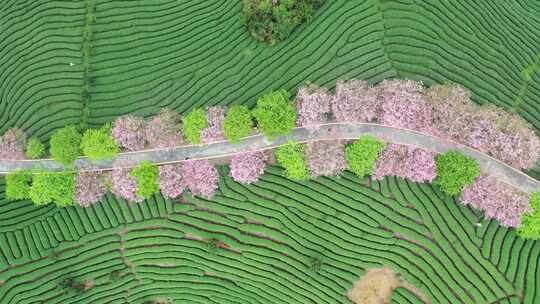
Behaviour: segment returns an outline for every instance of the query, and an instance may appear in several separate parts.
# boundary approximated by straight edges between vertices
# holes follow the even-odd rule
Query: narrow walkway
[[[457,143],[448,141],[435,137],[414,131],[367,123],[357,124],[335,123],[321,124],[321,130],[311,133],[304,128],[295,128],[291,135],[281,137],[274,141],[269,141],[264,135],[260,134],[247,137],[238,144],[232,144],[227,141],[222,141],[210,144],[200,145],[179,146],[173,148],[144,150],[119,154],[116,160],[122,161],[130,166],[135,166],[140,162],[145,160],[158,164],[178,163],[190,159],[217,159],[252,150],[266,150],[278,147],[292,140],[298,142],[304,142],[326,140],[355,139],[363,135],[369,134],[393,143],[414,146],[439,153],[443,153],[449,150],[457,150],[477,160],[484,173],[491,175],[525,192],[529,193],[540,190],[540,182],[520,171],[483,153]],[[0,160],[0,174],[5,174],[16,170],[25,169],[29,170],[35,167],[39,167],[46,170],[59,171],[65,169],[62,165],[50,159],[43,159],[39,160],[18,160],[14,161]],[[92,162],[84,156],[75,161],[75,167],[82,171],[86,171],[98,169],[111,171],[113,160],[104,160],[96,162]]]

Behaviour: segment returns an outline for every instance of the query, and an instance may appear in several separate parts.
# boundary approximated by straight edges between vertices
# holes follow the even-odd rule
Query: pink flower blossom
[[[473,114],[478,106],[470,100],[470,93],[461,86],[457,85],[434,85],[425,91],[426,100],[430,103],[433,108],[433,121],[434,127],[432,131],[434,135],[444,139],[452,140],[458,142],[463,142],[463,132],[469,128],[473,119]]]
[[[230,164],[230,174],[235,181],[245,184],[249,184],[257,182],[259,178],[264,172],[266,165],[267,155],[263,152],[257,151],[255,152],[249,152],[236,155],[232,157]]]
[[[481,210],[483,210],[486,218],[492,218],[498,220],[503,226],[516,227],[521,224],[521,218],[524,213],[532,211],[529,205],[530,197],[509,185],[502,183],[493,177],[481,176],[476,180],[474,184],[464,189],[460,199],[463,204],[472,206]]]
[[[164,148],[177,146],[183,143],[183,139],[182,134],[179,132],[180,128],[180,115],[171,109],[163,108],[158,115],[151,118],[146,124],[145,137],[150,147],[155,148]]]
[[[75,197],[80,206],[84,207],[88,207],[102,200],[108,190],[107,186],[105,181],[108,176],[99,171],[88,171],[86,172],[79,172],[76,178],[76,192]]]
[[[313,85],[300,88],[296,97],[296,105],[298,114],[297,125],[306,128],[311,131],[315,131],[319,129],[321,124],[327,122],[327,116],[330,112],[330,106],[332,98],[326,89]]]
[[[225,139],[223,128],[223,124],[225,119],[226,112],[226,108],[217,106],[209,107],[207,111],[207,117],[208,127],[201,131],[201,141],[204,143],[210,143],[221,140]]]
[[[377,88],[370,88],[367,81],[359,80],[349,80],[347,81],[339,80],[336,85],[336,92],[331,102],[331,108],[335,121],[340,122],[372,122],[376,119],[379,106],[379,101],[378,97],[379,93]]]
[[[15,128],[11,128],[5,132],[3,136],[0,137],[0,159],[10,160],[26,159],[25,151],[27,139],[25,134],[22,130]]]
[[[389,144],[376,163],[373,176],[374,180],[380,180],[387,176],[396,176],[406,178],[416,182],[430,182],[434,180],[436,176],[436,172],[435,157],[436,153],[427,151],[419,148],[409,146],[394,144]]]
[[[219,174],[216,168],[206,160],[190,160],[182,163],[182,176],[187,187],[194,195],[200,195],[207,198],[211,198],[217,190],[219,186]]]
[[[345,157],[345,148],[342,143],[334,141],[331,142],[327,141],[320,141],[308,143],[307,147],[305,151],[311,174],[312,177],[323,176],[335,176],[340,174],[347,169],[347,163]]]
[[[378,120],[381,124],[394,127],[414,130],[422,132],[431,132],[433,124],[433,111],[431,106],[426,100],[423,94],[423,88],[422,83],[410,80],[384,80],[378,87],[380,92],[381,112]]]
[[[115,162],[113,165],[113,169],[111,173],[111,181],[112,185],[111,190],[116,196],[120,197],[132,202],[141,202],[145,199],[143,197],[137,194],[138,190],[138,185],[137,180],[133,177],[131,175],[132,168],[125,168],[130,165],[125,162]]]
[[[112,135],[115,140],[124,148],[129,151],[134,151],[143,149],[145,145],[145,129],[146,125],[144,119],[139,117],[136,117],[132,115],[126,115],[117,118],[114,123],[114,126],[112,130]]]
[[[168,165],[161,165],[159,168],[159,179],[161,191],[164,197],[171,199],[177,198],[182,194],[186,187],[184,180],[182,176],[182,164],[170,164]]]
[[[524,119],[517,114],[508,112],[501,108],[488,103],[482,106],[472,103],[468,92],[460,86],[450,85],[436,85],[426,90],[426,98],[431,104],[434,110],[434,126],[432,134],[447,139],[453,140],[488,154],[518,169],[526,169],[534,167],[540,155],[540,139],[536,135],[532,126]]]

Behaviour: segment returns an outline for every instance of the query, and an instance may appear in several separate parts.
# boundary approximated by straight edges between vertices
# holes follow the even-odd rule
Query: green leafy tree
[[[6,175],[5,180],[6,178],[6,186],[5,195],[8,200],[18,200],[29,199],[30,188],[32,180],[32,176],[31,172],[25,171],[17,171]]]
[[[118,154],[120,150],[119,145],[113,137],[111,133],[111,124],[107,124],[99,129],[87,129],[82,137],[81,144],[81,149],[84,155],[92,160],[109,159],[114,157]]]
[[[280,1],[270,0],[243,0],[242,15],[242,19],[248,30],[255,39],[272,44],[285,40],[292,32],[297,27],[303,22],[310,20],[318,8],[324,4],[325,0],[284,0]]]
[[[240,139],[249,135],[252,131],[253,123],[251,114],[249,110],[246,106],[240,105],[236,105],[229,108],[227,115],[224,121],[224,133],[227,138],[233,143],[238,143]]]
[[[67,172],[38,172],[34,173],[31,188],[30,186],[29,196],[33,203],[37,205],[43,205],[51,203],[55,203],[57,206],[62,207],[73,205],[75,201],[75,173]]]
[[[290,96],[288,92],[284,90],[277,91],[268,93],[258,99],[256,108],[253,112],[253,115],[256,119],[259,130],[270,139],[275,139],[277,136],[290,134],[295,125],[297,118],[297,114],[294,106],[290,100],[289,101]]]
[[[434,184],[438,185],[442,191],[448,195],[455,196],[459,195],[466,186],[471,186],[481,173],[479,164],[472,158],[466,156],[456,151],[450,151],[443,154],[437,155],[435,159],[437,170],[437,177],[434,181]]]
[[[75,126],[67,126],[57,131],[51,136],[50,143],[50,153],[53,159],[65,165],[70,165],[80,155],[80,151],[81,135]]]
[[[304,151],[306,146],[298,143],[290,142],[289,143],[277,149],[275,153],[276,157],[278,161],[285,169],[285,177],[295,180],[308,180],[310,177],[309,169]]]
[[[137,194],[145,198],[150,198],[153,194],[157,194],[160,190],[159,183],[159,170],[158,166],[147,161],[143,161],[140,165],[132,170],[131,175],[137,180],[138,186],[138,190]]]
[[[540,239],[540,191],[532,194],[530,206],[531,206],[532,210],[530,213],[525,213],[522,218],[522,223],[517,232],[519,236],[524,238],[538,240]]]
[[[188,114],[183,120],[183,133],[187,140],[193,144],[201,144],[201,131],[208,126],[206,114],[203,109],[195,109]]]
[[[28,158],[32,159],[36,159],[40,158],[44,155],[45,149],[45,147],[43,143],[37,138],[33,137],[28,141],[25,154]]]
[[[346,148],[346,156],[347,162],[351,171],[361,178],[373,174],[374,167],[381,154],[386,147],[386,143],[381,140],[369,135],[364,135]]]

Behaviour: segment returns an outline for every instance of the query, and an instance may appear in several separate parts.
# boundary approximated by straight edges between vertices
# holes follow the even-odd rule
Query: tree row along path
[[[439,153],[443,153],[450,150],[456,150],[479,161],[483,173],[493,176],[527,193],[531,193],[540,189],[540,181],[534,179],[521,171],[510,166],[481,152],[458,143],[410,130],[366,123],[328,123],[321,125],[319,130],[312,132],[302,127],[295,128],[290,135],[280,137],[275,140],[270,140],[262,134],[258,134],[247,137],[237,144],[233,144],[227,141],[221,141],[209,144],[195,145],[186,145],[168,148],[152,149],[121,153],[115,159],[92,161],[85,157],[81,157],[75,161],[74,165],[79,171],[108,170],[113,170],[113,163],[118,161],[122,166],[131,167],[137,166],[141,161],[149,161],[160,165],[183,162],[189,159],[217,159],[229,157],[240,153],[273,149],[292,141],[303,143],[314,141],[339,140],[351,140],[356,139],[363,135],[371,135],[393,143],[414,146]],[[0,174],[5,174],[19,170],[31,170],[36,168],[53,171],[60,171],[70,169],[51,159],[39,159],[37,160],[0,160]]]

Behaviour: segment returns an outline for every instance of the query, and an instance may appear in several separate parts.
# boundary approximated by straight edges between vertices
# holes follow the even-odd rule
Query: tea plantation
[[[484,220],[480,212],[456,203],[432,185],[414,183],[398,178],[360,180],[349,172],[338,178],[321,177],[300,183],[284,178],[280,166],[269,167],[258,183],[247,186],[234,182],[222,167],[219,193],[211,201],[186,195],[179,201],[166,200],[160,195],[137,205],[108,196],[106,201],[89,207],[38,207],[27,201],[7,202],[4,179],[0,179],[0,303],[350,303],[345,294],[368,269],[388,265],[435,303],[540,303],[540,242],[518,238],[514,229],[503,228],[495,221]],[[366,79],[373,83],[393,77],[421,80],[428,84],[455,82],[471,90],[475,102],[497,104],[520,114],[540,131],[540,5],[532,1],[498,1],[328,0],[310,21],[297,28],[287,40],[270,46],[253,40],[241,22],[241,0],[128,0],[5,0],[0,3],[0,133],[17,126],[45,141],[52,132],[70,123],[97,127],[127,113],[147,116],[158,113],[162,107],[170,107],[182,113],[199,106],[243,104],[252,107],[263,93],[283,88],[291,92],[308,82],[332,88],[337,79]],[[400,287],[392,295],[392,303],[424,303],[412,293]],[[66,288],[65,280],[79,283],[83,288]],[[540,179],[540,168],[529,173]]]

